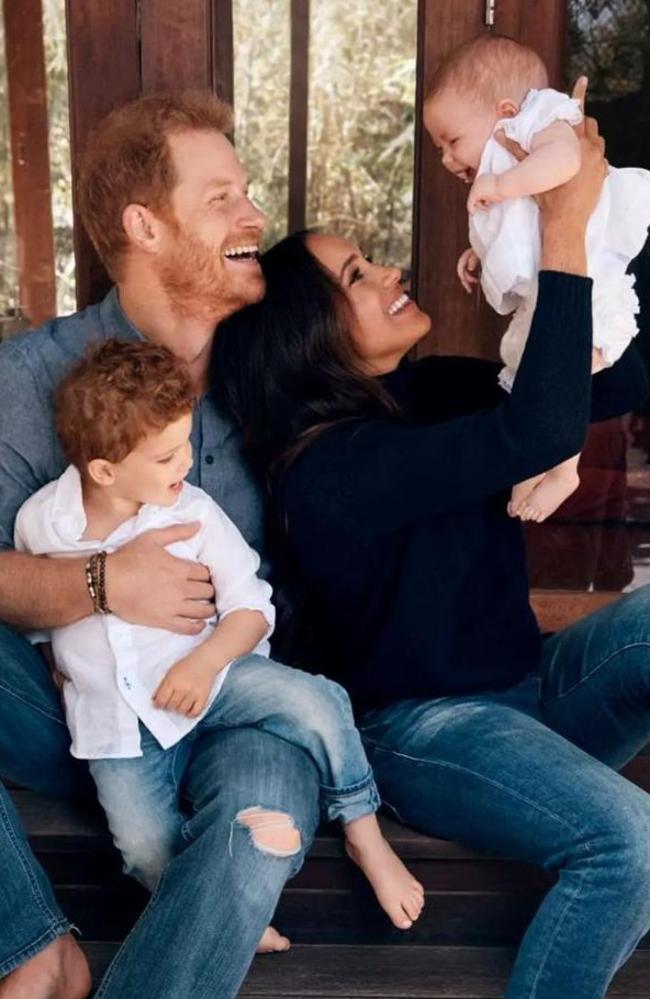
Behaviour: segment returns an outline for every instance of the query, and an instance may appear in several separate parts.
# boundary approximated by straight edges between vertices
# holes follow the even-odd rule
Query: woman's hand
[[[584,117],[582,122],[574,128],[580,141],[581,165],[577,174],[564,184],[537,196],[542,224],[542,268],[582,275],[587,275],[585,236],[587,224],[600,196],[608,168],[605,152],[604,140],[599,136],[597,121]],[[581,77],[574,86],[573,95],[583,107],[587,86],[587,78]],[[520,147],[501,135],[496,137],[519,161],[526,155]]]

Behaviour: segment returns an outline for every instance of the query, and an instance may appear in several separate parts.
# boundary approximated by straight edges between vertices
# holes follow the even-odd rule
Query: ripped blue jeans
[[[179,790],[193,739],[215,729],[255,727],[283,739],[307,753],[319,772],[321,806],[324,818],[347,823],[377,811],[380,800],[360,736],[356,728],[348,694],[332,680],[293,669],[255,654],[238,659],[232,666],[222,688],[207,714],[190,734],[170,749],[163,750],[153,736],[141,725],[142,757],[89,760],[89,767],[115,843],[123,856],[125,871],[153,892],[166,863],[188,843],[186,822],[179,805]],[[263,827],[256,823],[254,843],[261,829],[286,823],[269,818]],[[252,807],[233,819],[243,826],[256,809]]]

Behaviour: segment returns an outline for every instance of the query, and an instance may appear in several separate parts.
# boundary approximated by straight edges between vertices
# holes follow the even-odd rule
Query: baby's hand
[[[470,215],[473,215],[478,209],[485,210],[492,204],[503,201],[504,199],[497,189],[498,187],[498,176],[494,174],[482,174],[475,179],[469,194],[467,204],[467,209]]]
[[[457,273],[463,287],[470,295],[474,287],[478,282],[478,277],[476,273],[480,263],[480,259],[472,248],[468,248],[460,256],[457,263]]]
[[[154,707],[174,711],[192,718],[200,715],[206,704],[214,682],[214,673],[206,667],[205,663],[190,654],[170,668],[161,682],[153,697]]]

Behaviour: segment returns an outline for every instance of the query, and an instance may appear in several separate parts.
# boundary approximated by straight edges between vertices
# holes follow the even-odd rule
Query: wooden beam
[[[212,0],[212,88],[219,97],[232,105],[234,104],[234,57],[233,24],[233,0]]]
[[[471,296],[464,292],[456,276],[456,264],[459,254],[468,246],[467,189],[444,169],[422,125],[422,104],[435,70],[445,55],[457,45],[489,30],[485,23],[485,0],[419,0],[415,143],[413,266],[414,291],[421,307],[434,317],[433,330],[417,353],[467,354],[497,359],[500,337],[507,322],[487,306],[478,288]],[[497,0],[494,30],[511,36],[537,49],[548,66],[553,84],[561,85],[566,21],[566,0],[536,0],[523,4],[515,0]]]
[[[176,0],[139,0],[140,20],[141,84],[143,94],[190,88],[210,88],[212,84],[211,0],[185,0],[181,3]]]
[[[17,265],[19,276],[20,305],[31,324],[38,325],[56,314],[55,264],[48,137],[47,98],[41,0],[3,0],[12,168]]]
[[[306,223],[308,129],[308,85],[310,4],[309,0],[291,0],[291,67],[289,113],[289,186],[288,209],[288,229],[290,233],[304,228]]]
[[[75,180],[79,161],[90,132],[109,111],[140,96],[140,61],[138,19],[138,0],[67,0],[68,57],[70,101],[71,157],[73,168],[74,234],[76,269],[77,305],[81,308],[102,298],[111,283],[79,220]]]
[[[583,592],[567,590],[552,590],[536,589],[531,592],[531,605],[539,624],[540,629],[544,632],[555,632],[567,627],[589,614],[621,598],[622,593],[618,591],[607,591]]]

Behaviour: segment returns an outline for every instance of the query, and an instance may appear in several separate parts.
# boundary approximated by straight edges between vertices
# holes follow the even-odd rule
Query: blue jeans
[[[252,726],[286,740],[309,754],[319,773],[322,811],[329,822],[340,818],[344,823],[375,812],[380,802],[346,691],[333,681],[281,665],[262,656],[252,655],[237,660],[231,667],[222,688],[207,714],[184,740],[164,751],[150,733],[141,725],[143,757],[90,759],[89,766],[117,848],[122,852],[126,872],[153,891],[167,862],[187,841],[187,826],[179,807],[180,785],[192,741],[211,731]]]
[[[650,796],[614,772],[650,741],[650,587],[645,587],[546,640],[539,676],[530,676],[514,689],[426,701],[406,701],[367,713],[359,724],[383,799],[401,821],[429,833],[558,872],[559,878],[542,902],[523,939],[506,993],[506,999],[602,999],[612,978],[650,927]]]
[[[167,867],[150,902],[114,960],[97,994],[102,999],[207,999],[236,997],[263,931],[270,920],[284,884],[300,867],[319,821],[319,778],[310,757],[285,741],[256,729],[212,729],[187,742],[187,757],[179,762],[182,793],[192,812],[185,825],[185,847]],[[49,794],[71,796],[94,793],[86,766],[69,756],[69,738],[57,694],[42,660],[25,639],[0,625],[0,774],[21,784]],[[9,973],[71,927],[58,906],[44,872],[34,858],[6,791],[0,786],[0,978]],[[288,814],[300,832],[301,846],[295,854],[280,858],[253,845],[249,828],[233,821],[240,812],[256,807]]]

